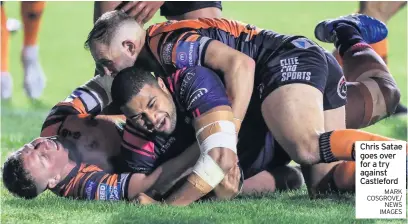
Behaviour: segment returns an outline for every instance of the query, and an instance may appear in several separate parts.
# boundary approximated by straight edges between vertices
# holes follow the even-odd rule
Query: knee
[[[319,143],[319,136],[317,135],[305,135],[300,138],[296,140],[292,147],[294,148],[292,149],[288,149],[289,151],[287,152],[292,152],[293,153],[288,153],[292,160],[301,165],[312,165],[317,163],[320,162]]]

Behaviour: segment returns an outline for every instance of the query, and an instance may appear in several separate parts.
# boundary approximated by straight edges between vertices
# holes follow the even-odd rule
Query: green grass
[[[345,195],[339,199],[309,200],[305,190],[287,193],[278,193],[261,197],[241,198],[230,202],[197,204],[184,208],[176,208],[161,206],[152,206],[142,207],[130,205],[124,202],[112,203],[75,201],[59,198],[47,193],[32,201],[26,201],[14,198],[1,186],[1,223],[8,223],[356,223],[381,223],[385,220],[355,220],[354,197]],[[41,47],[41,60],[48,79],[48,85],[40,102],[30,102],[22,89],[22,70],[20,62],[20,52],[23,35],[19,32],[11,37],[10,67],[14,80],[14,95],[11,102],[2,102],[1,127],[1,160],[4,161],[8,154],[39,135],[41,125],[48,111],[55,103],[64,98],[76,87],[93,76],[93,62],[89,53],[83,49],[83,42],[92,25],[93,2],[48,2],[45,11],[40,35]],[[357,2],[290,2],[286,3],[278,2],[224,2],[224,17],[240,20],[283,33],[302,34],[312,38],[314,26],[320,20],[353,12],[357,9]],[[407,102],[407,26],[406,7],[389,22],[389,62],[390,68],[402,92],[402,101]],[[407,118],[390,118],[366,129],[372,132],[400,139],[407,140]],[[19,17],[20,3],[8,1],[5,5],[8,16]],[[163,21],[162,17],[155,17],[153,22]],[[328,49],[332,49],[331,45],[323,44]],[[397,223],[406,223],[403,221],[393,221]]]

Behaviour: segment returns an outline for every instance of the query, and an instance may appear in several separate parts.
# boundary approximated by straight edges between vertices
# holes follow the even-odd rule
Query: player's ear
[[[62,177],[58,174],[52,178],[51,177],[48,181],[47,187],[49,188],[53,188],[60,182],[61,178]]]
[[[159,77],[157,78],[158,84],[160,88],[161,89],[165,92],[168,93],[168,90],[163,80]]]
[[[135,42],[133,42],[129,40],[126,40],[122,42],[122,46],[125,50],[128,55],[129,53],[129,56],[132,56],[136,54],[136,47],[134,43]]]

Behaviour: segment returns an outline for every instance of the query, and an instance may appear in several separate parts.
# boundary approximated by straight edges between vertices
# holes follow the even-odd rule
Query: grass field
[[[310,201],[305,190],[286,193],[278,193],[260,197],[242,198],[230,202],[197,204],[184,208],[174,208],[162,206],[152,206],[142,207],[130,205],[126,203],[100,203],[68,200],[59,198],[51,194],[47,193],[32,201],[26,201],[14,198],[1,185],[1,223],[303,223],[382,223],[387,221],[381,220],[355,220],[354,197],[349,195],[341,196],[339,200],[329,199]],[[41,60],[48,79],[48,85],[40,102],[32,102],[27,99],[22,88],[22,70],[20,62],[20,52],[23,34],[19,32],[11,37],[10,67],[14,80],[14,94],[11,102],[2,102],[1,115],[1,161],[3,162],[8,154],[39,135],[41,124],[50,108],[56,103],[64,98],[76,87],[92,77],[94,68],[91,56],[83,47],[83,43],[92,25],[93,2],[49,2],[46,7],[40,36],[41,46]],[[289,2],[285,3],[281,2],[224,2],[224,17],[240,20],[283,33],[302,34],[312,38],[314,26],[320,20],[353,12],[357,10],[358,2]],[[401,90],[403,103],[407,101],[407,9],[405,8],[389,22],[389,62],[390,68]],[[368,128],[369,131],[392,137],[407,140],[407,120],[403,118],[391,118]],[[7,16],[19,18],[20,4],[16,2],[6,2]],[[165,19],[157,16],[152,22],[162,21]],[[406,223],[406,220],[394,221],[394,223]],[[331,50],[331,45],[322,45]]]

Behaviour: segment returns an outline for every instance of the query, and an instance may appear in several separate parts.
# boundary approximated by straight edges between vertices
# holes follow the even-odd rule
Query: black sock
[[[336,39],[335,45],[338,50],[341,57],[343,57],[344,53],[348,50],[354,45],[361,42],[365,43],[360,34],[357,28],[352,25],[351,25],[344,23],[339,23],[334,30],[336,31],[337,41]]]

